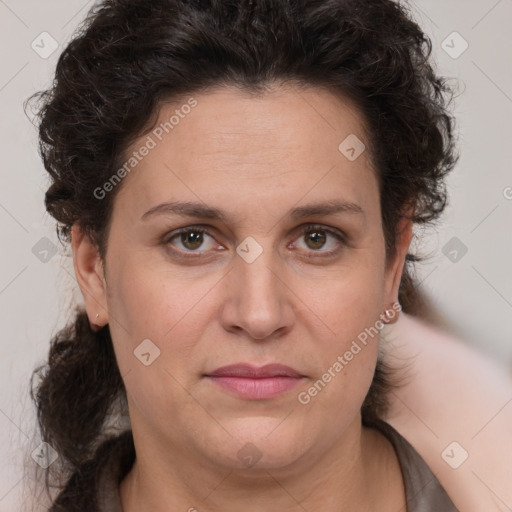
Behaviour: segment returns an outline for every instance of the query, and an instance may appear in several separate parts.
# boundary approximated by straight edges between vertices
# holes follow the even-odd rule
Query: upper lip
[[[232,377],[255,378],[277,377],[280,376],[291,377],[298,378],[303,376],[292,368],[285,365],[275,363],[269,364],[259,367],[245,363],[240,363],[231,365],[224,366],[206,374],[206,376],[225,376]]]

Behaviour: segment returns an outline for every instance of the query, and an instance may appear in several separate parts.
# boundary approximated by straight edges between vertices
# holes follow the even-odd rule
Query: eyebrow
[[[165,202],[157,205],[151,208],[141,216],[141,220],[144,221],[151,217],[158,215],[170,214],[191,217],[218,220],[224,222],[228,221],[228,215],[220,209],[206,205],[202,203],[190,202]],[[364,216],[364,211],[358,204],[342,200],[331,200],[331,201],[312,203],[306,205],[295,207],[288,212],[288,216],[294,220],[311,216],[325,216],[337,213],[359,214]]]

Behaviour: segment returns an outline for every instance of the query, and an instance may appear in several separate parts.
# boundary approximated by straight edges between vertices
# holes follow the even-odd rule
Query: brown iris
[[[184,246],[188,249],[196,249],[202,245],[203,241],[203,233],[199,231],[190,231],[181,234],[181,240]]]
[[[319,249],[325,244],[326,236],[322,232],[316,231],[308,231],[305,236],[309,240],[313,240],[313,242],[314,246],[310,246],[310,248],[315,249]]]

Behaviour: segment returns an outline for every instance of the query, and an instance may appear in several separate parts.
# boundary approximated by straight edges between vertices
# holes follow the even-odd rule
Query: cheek
[[[205,293],[202,286],[191,287],[183,280],[167,277],[151,269],[150,265],[140,266],[124,264],[111,277],[112,283],[109,304],[110,328],[117,360],[131,406],[131,412],[144,417],[146,422],[156,425],[168,422],[171,404],[179,403],[182,413],[189,407],[193,410],[197,406],[183,388],[189,377],[191,354],[200,335],[201,327],[199,321],[205,313],[201,298]]]
[[[124,258],[123,262],[115,267],[110,278],[109,295],[109,314],[123,323],[131,338],[135,339],[153,336],[156,339],[162,339],[200,300],[201,294],[198,286],[191,286],[190,280],[164,266],[157,264],[143,254],[135,253]]]
[[[344,417],[349,410],[357,411],[363,401],[372,380],[377,359],[380,337],[380,323],[379,316],[382,312],[384,291],[383,286],[383,278],[384,266],[377,257],[372,256],[372,251],[361,253],[357,256],[358,263],[340,270],[336,278],[319,280],[314,292],[307,295],[307,305],[316,317],[320,319],[318,330],[312,335],[315,341],[314,350],[322,362],[320,372],[313,383],[305,391],[304,401],[310,401],[313,407],[332,408]],[[380,253],[376,247],[374,255]]]
[[[297,285],[304,300],[310,309],[323,323],[329,337],[334,338],[334,345],[341,350],[347,341],[357,337],[364,329],[374,325],[383,309],[384,287],[384,264],[369,251],[360,251],[352,257],[350,263],[331,272],[326,276],[316,279],[314,283],[297,280]],[[378,248],[375,248],[374,254],[379,254]],[[333,346],[333,338],[328,346]]]
[[[147,263],[141,264],[126,258],[122,265],[118,266],[110,275],[108,301],[110,328],[118,362],[122,375],[134,370],[138,373],[145,368],[137,356],[142,349],[138,349],[143,341],[149,348],[142,353],[150,352],[149,360],[155,354],[155,367],[164,366],[178,378],[184,373],[183,369],[190,367],[187,363],[210,315],[208,295],[218,279],[216,275],[204,280],[195,280],[192,287],[190,277],[183,276],[166,271],[157,271],[153,265]],[[153,378],[154,372],[146,372],[144,378]],[[148,339],[156,348],[144,341]]]

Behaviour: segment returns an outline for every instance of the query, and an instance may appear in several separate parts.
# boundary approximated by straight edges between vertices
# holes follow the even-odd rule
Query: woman
[[[53,181],[46,195],[46,208],[57,219],[60,236],[72,244],[75,274],[86,304],[73,323],[54,338],[48,363],[34,392],[43,437],[60,455],[47,474],[61,489],[50,510],[264,510],[456,510],[454,504],[421,456],[386,421],[388,391],[399,385],[401,365],[390,367],[379,353],[380,330],[398,320],[401,304],[410,304],[409,253],[413,224],[434,221],[446,203],[443,178],[455,165],[451,118],[445,107],[449,89],[429,65],[430,42],[401,5],[388,0],[307,2],[275,1],[195,3],[172,1],[117,0],[97,5],[58,61],[54,87],[42,94],[40,135],[42,158]]]

